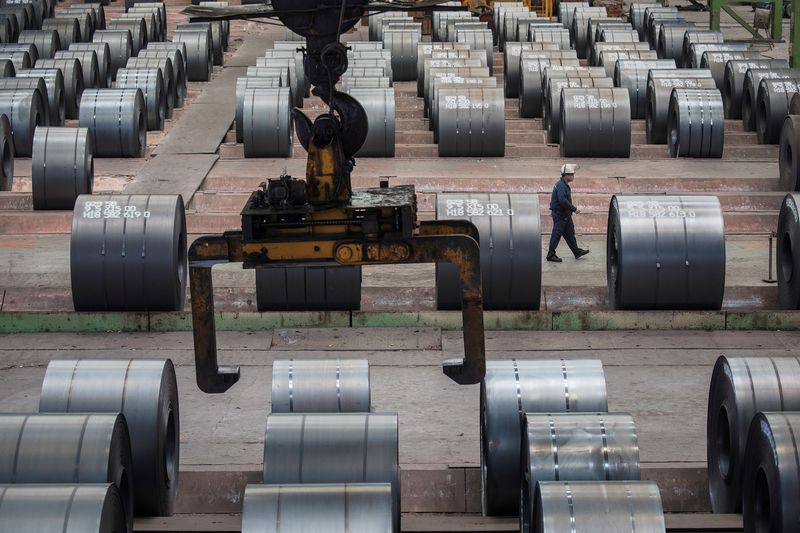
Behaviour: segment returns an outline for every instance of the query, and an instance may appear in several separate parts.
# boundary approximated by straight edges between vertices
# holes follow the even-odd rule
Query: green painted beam
[[[1,312],[0,317],[0,333],[49,332],[126,332],[149,331],[149,318],[147,313],[109,313],[47,312],[32,313],[24,312]]]
[[[250,312],[236,313],[215,313],[216,329],[220,331],[259,331],[280,328],[303,327],[350,327],[350,312],[274,312],[254,313]],[[150,318],[150,331],[192,331],[191,315],[188,311],[178,313],[151,313]]]

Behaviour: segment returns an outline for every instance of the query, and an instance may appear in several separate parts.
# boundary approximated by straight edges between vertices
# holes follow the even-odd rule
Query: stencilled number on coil
[[[591,94],[584,95],[572,95],[573,107],[579,109],[608,109],[617,108],[618,103],[601,97],[599,98]]]
[[[499,204],[488,202],[484,203],[476,199],[446,199],[446,216],[451,217],[465,217],[488,216],[512,216],[514,213],[512,208],[503,209]]]
[[[481,102],[483,101],[474,102],[466,96],[462,95],[453,96],[451,95],[445,95],[444,100],[445,109],[488,109],[489,105],[488,102]]]
[[[633,201],[626,203],[627,216],[634,218],[695,218],[697,214],[693,211],[683,209],[680,205],[674,204],[666,204],[655,201]]]
[[[789,94],[793,93],[798,92],[798,88],[797,84],[793,81],[787,80],[775,81],[771,82],[773,89],[776,93],[784,93]]]
[[[747,63],[739,64],[737,67],[737,72],[741,74],[742,74],[746,73],[748,69],[754,68],[758,68],[758,63],[750,62],[751,63]]]
[[[697,80],[689,79],[660,79],[658,84],[662,87],[690,88],[701,88]]]
[[[93,219],[109,219],[132,218],[149,218],[151,213],[148,211],[139,210],[135,205],[121,205],[116,201],[89,201],[84,203],[84,209],[82,214],[82,218]]]

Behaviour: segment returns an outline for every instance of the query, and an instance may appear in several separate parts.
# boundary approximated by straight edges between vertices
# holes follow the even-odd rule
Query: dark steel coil
[[[128,12],[136,12],[140,11],[147,12],[151,11],[155,13],[162,31],[160,40],[166,39],[167,21],[167,14],[165,2],[155,2],[147,0],[143,1],[136,0]],[[225,4],[227,5],[227,2],[215,2],[220,5]]]
[[[722,303],[725,275],[725,247],[724,224],[719,200],[714,196],[671,196],[615,195],[611,201],[608,219],[607,244],[607,271],[609,308],[650,310],[663,309],[719,309]]]
[[[11,61],[16,71],[18,71],[31,68],[32,64],[29,54],[25,51],[4,51],[0,50],[0,59],[7,59]]]
[[[102,4],[98,3],[85,3],[83,4],[75,4],[66,6],[61,10],[61,14],[87,14],[90,16],[92,32],[99,29],[105,29],[105,10]]]
[[[556,29],[552,28],[540,28],[536,26],[532,26],[530,32],[530,39],[532,42],[551,43],[556,44],[560,50],[570,50],[570,35],[568,30],[564,28],[560,28]]]
[[[723,78],[723,100],[725,111],[725,115],[727,119],[742,119],[742,102],[745,76],[748,70],[753,69],[789,69],[788,61],[784,60],[762,59],[746,59],[744,60],[730,60],[725,63]]]
[[[135,10],[131,9],[126,13],[122,14],[114,20],[124,19],[125,20],[142,20],[145,28],[145,40],[148,42],[153,41],[162,40],[161,31],[157,26],[155,9],[146,12],[141,10]]]
[[[70,46],[69,52],[86,52],[95,51],[98,71],[98,86],[95,88],[111,88],[112,84],[113,69],[111,63],[111,56],[110,49],[107,43],[103,42],[94,42],[90,43],[75,43]]]
[[[445,40],[451,42],[457,42],[457,33],[462,30],[481,29],[486,30],[487,26],[486,22],[482,22],[475,18],[470,18],[468,19],[448,19],[445,31]],[[421,32],[421,26],[414,23],[414,26],[409,26],[409,29],[413,28],[415,31],[418,27]],[[397,29],[397,24],[391,24],[390,29]],[[401,23],[400,28],[404,27]],[[385,32],[384,34],[384,42],[385,40]]]
[[[372,89],[383,88],[387,89],[391,87],[390,80],[387,76],[383,76],[381,77],[357,78],[343,78],[341,82],[342,91],[347,92],[352,89],[359,88],[367,88]]]
[[[540,17],[534,12],[524,13],[516,19],[516,26],[513,36],[508,36],[506,43],[511,42],[523,42],[532,41],[533,27],[543,28],[547,27],[550,28],[565,29],[562,24],[556,22],[552,22],[546,17]]]
[[[176,31],[206,31],[209,40],[212,60],[213,65],[223,65],[224,49],[222,31],[220,20],[213,22],[195,22],[176,25]]]
[[[748,52],[747,43],[691,43],[690,50],[689,61],[684,64],[684,68],[692,68],[694,69],[701,68],[701,64],[703,55],[708,52]]]
[[[800,75],[800,71],[790,68],[785,69],[749,69],[745,74],[743,85],[741,113],[743,126],[744,131],[756,131],[757,101],[758,90],[760,83],[763,79],[792,79],[796,78]]]
[[[417,71],[416,75],[417,85],[417,96],[423,96],[424,64],[425,59],[431,58],[434,51],[457,50],[469,50],[469,46],[465,43],[431,42],[420,42],[417,46]]]
[[[361,266],[351,267],[282,267],[265,268],[256,270],[256,285],[257,305],[259,311],[319,311],[356,310],[360,309],[361,293]]]
[[[675,61],[671,59],[661,60],[617,60],[613,77],[615,86],[628,89],[631,106],[631,119],[645,119],[647,104],[647,83],[650,70],[668,70],[675,69]]]
[[[528,118],[539,117],[542,113],[543,92],[542,79],[542,73],[547,67],[558,66],[567,66],[580,67],[579,59],[573,58],[530,58],[526,55],[522,55],[520,64],[519,86],[519,117]]]
[[[221,30],[222,45],[223,51],[227,51],[229,47],[230,27],[230,20],[213,21],[218,23]],[[228,7],[229,3],[226,1],[200,1],[198,5],[213,7]],[[276,49],[279,48],[275,45],[280,41],[277,41],[272,43]]]
[[[559,51],[558,44],[550,42],[510,42],[506,44],[504,55],[504,80],[505,96],[508,98],[514,98],[518,97],[519,82],[519,57],[522,51]]]
[[[396,413],[327,413],[305,414],[278,413],[267,416],[264,451],[264,484],[368,483],[390,483],[392,494],[391,513],[395,531],[399,531],[400,515],[400,481],[398,459],[398,418]]]
[[[660,59],[673,59],[679,67],[682,63],[683,59],[683,42],[686,31],[693,30],[695,26],[693,24],[675,23],[669,23],[659,24],[659,30],[656,50]]]
[[[605,531],[620,533],[665,533],[666,529],[659,487],[654,481],[575,481],[569,482],[551,481],[541,483],[537,486],[533,501],[534,513],[532,523],[532,531],[544,533],[559,533],[569,531]]]
[[[187,68],[186,72],[188,81],[209,81],[212,69],[212,53],[209,32],[203,31],[175,31],[173,35],[173,40],[181,42],[186,46],[187,55],[185,56],[187,63]]]
[[[758,89],[756,101],[756,131],[759,143],[764,144],[778,144],[780,133],[784,118],[788,115],[790,101],[793,95],[800,91],[800,72],[797,77],[790,79],[780,79],[776,80],[766,79],[761,80]]]
[[[328,360],[294,359],[273,361],[271,393],[271,413],[317,413],[354,412],[367,413],[371,411],[369,365],[367,359],[344,359]]]
[[[9,119],[5,114],[0,114],[0,190],[9,192],[12,188],[14,173],[14,150],[11,126]]]
[[[748,467],[747,450],[748,432],[756,415],[763,411],[800,411],[800,360],[795,357],[732,357],[720,356],[715,363],[710,384],[707,414],[707,458],[710,500],[713,511],[717,513],[741,512],[744,474]]]
[[[62,50],[55,53],[54,59],[75,59],[79,62],[83,76],[83,82],[84,88],[102,88],[96,51],[92,50],[77,51],[75,50]]]
[[[33,136],[36,128],[48,124],[48,114],[46,100],[38,89],[0,90],[0,113],[7,116],[11,125],[14,148],[14,154],[19,157],[30,157],[32,152]]]
[[[639,43],[638,34],[634,29],[622,29],[625,28],[629,28],[629,26],[617,27],[613,25],[608,28],[602,26],[598,28],[596,42],[610,42]]]
[[[244,101],[244,93],[246,89],[263,88],[274,88],[287,86],[288,80],[282,80],[278,77],[271,78],[267,77],[241,77],[237,79],[236,88],[236,103],[235,120],[236,142],[241,143],[243,139],[243,131],[244,117],[243,113]]]
[[[80,483],[113,484],[118,489],[127,524],[127,530],[132,532],[133,520],[133,475],[130,437],[125,417],[119,414],[4,414],[0,415],[0,485]]]
[[[762,55],[758,52],[746,51],[705,51],[702,55],[699,67],[710,70],[720,92],[724,90],[724,79],[726,66],[729,61],[736,60],[758,59]]]
[[[389,19],[385,19],[380,21],[378,26],[378,35],[376,40],[383,41],[383,32],[389,27],[394,25],[403,24],[414,24],[413,18],[408,16],[403,16],[401,17],[396,17]]]
[[[28,53],[31,64],[35,64],[39,57],[36,45],[29,43],[2,43],[0,46],[0,51],[16,51],[18,52],[23,51]],[[9,62],[13,67],[13,62],[9,59],[4,59],[3,62]],[[11,76],[3,76],[7,78]]]
[[[402,81],[415,80],[417,73],[417,45],[421,38],[421,33],[399,29],[395,30],[391,29],[384,30],[383,39],[384,47],[391,52],[391,67],[394,81]]]
[[[115,18],[108,22],[106,31],[126,31],[130,32],[131,40],[131,56],[136,56],[140,50],[145,48],[148,44],[147,37],[147,32],[143,18],[129,19]]]
[[[568,2],[560,1],[558,7],[558,19],[563,25],[567,29],[571,28],[572,24],[572,19],[576,10],[580,10],[589,7],[589,2]]]
[[[580,88],[574,89],[566,88],[561,91],[560,118],[560,152],[562,157],[629,157],[631,140],[631,118],[630,103],[627,90],[620,88]],[[591,130],[591,135],[586,134]]]
[[[574,66],[578,64],[575,52],[571,50],[539,50],[525,48],[520,49],[513,71],[509,71],[506,80],[506,92],[507,96],[512,95],[522,100],[525,95],[521,92],[522,84],[521,76],[522,63],[531,63],[527,67],[537,68],[541,69],[543,64],[547,64],[546,60],[537,66],[536,59],[549,60],[554,59],[569,60],[566,62],[557,64],[568,64]],[[513,61],[515,57],[510,54],[514,51],[513,43],[509,43],[507,50],[509,54],[509,59]],[[529,78],[531,90],[535,91],[535,76]],[[513,82],[517,84],[513,90],[507,85]],[[530,103],[535,106],[535,101]],[[520,108],[522,108],[522,103],[520,102]],[[553,43],[542,43],[545,44],[555,44]],[[537,43],[529,43],[533,45]]]
[[[440,157],[503,157],[505,149],[505,104],[502,88],[462,88],[443,89],[439,91],[437,126],[438,132],[438,153]]]
[[[446,21],[452,18],[468,19],[472,18],[472,14],[466,11],[433,11],[431,14],[431,32],[434,42],[440,42],[445,41]],[[497,25],[500,21],[502,11],[510,7],[504,4],[495,6],[496,14],[492,22],[497,30]],[[384,16],[391,12],[384,13],[375,13],[370,16],[370,26],[374,16]],[[369,40],[375,40],[371,35]],[[399,15],[401,12],[394,12]]]
[[[133,55],[133,44],[130,31],[112,30],[104,30],[100,31],[96,31],[93,38],[93,43],[106,43],[109,47],[111,71],[111,79],[116,79],[117,70],[125,67],[129,58]]]
[[[296,484],[266,485],[247,484],[244,492],[242,516],[242,533],[260,533],[266,531],[280,531],[284,533],[300,533],[308,531],[324,531],[328,533],[346,533],[354,531],[376,533],[399,533],[392,521],[392,498],[391,485],[387,483],[356,483],[328,484],[309,485]]]
[[[580,11],[576,9],[572,21],[571,33],[573,46],[579,58],[584,59],[588,57],[587,41],[588,41],[587,27],[590,20],[600,18],[607,18],[606,8],[585,8]]]
[[[530,12],[529,9],[523,6],[515,6],[512,8],[507,8],[500,13],[499,25],[498,46],[499,51],[504,51],[505,43],[516,41],[507,34],[507,28],[510,33],[517,30],[517,26],[515,20],[522,16],[529,16]]]
[[[62,74],[64,85],[64,97],[65,117],[69,119],[78,119],[82,95],[84,90],[83,72],[79,61],[73,58],[71,59],[39,59],[36,64],[36,69],[59,69]]]
[[[442,73],[451,70],[462,68],[476,68],[485,67],[486,63],[478,59],[458,58],[451,58],[449,59],[425,59],[423,69],[423,97],[425,101],[430,102],[431,96],[430,90],[431,88],[431,71]]]
[[[490,31],[486,30],[479,31],[461,31],[458,35],[458,42],[466,43],[474,50],[484,50],[486,54],[486,59],[485,64],[491,69],[493,66],[493,55],[492,36]]]
[[[481,384],[480,405],[482,508],[485,515],[511,515],[519,512],[522,475],[520,464],[522,439],[520,417],[527,413],[607,412],[606,384],[601,361],[596,359],[539,359],[511,360],[487,360],[485,379]]]
[[[47,121],[41,125],[59,126],[63,125],[65,117],[64,110],[64,91],[63,78],[59,69],[27,69],[19,72],[16,78],[6,78],[0,79],[0,89],[6,90],[29,89],[34,89],[38,91],[45,105],[47,117]]]
[[[776,258],[776,267],[778,282],[778,289],[781,308],[793,310],[800,309],[800,275],[794,276],[794,265],[800,265],[800,215],[797,210],[800,203],[800,196],[796,192],[785,195],[779,214],[777,233]]]
[[[388,18],[407,18],[407,15],[401,11],[390,11],[386,12],[381,12],[371,13],[369,17],[368,32],[369,41],[377,41],[381,40],[381,36],[379,35],[379,31],[381,28],[383,19]]]
[[[19,533],[39,533],[63,531],[78,531],[82,533],[121,533],[129,530],[120,495],[116,487],[111,484],[76,484],[72,485],[49,484],[45,485],[0,485],[0,531]]]
[[[604,18],[593,18],[588,21],[585,28],[586,34],[586,44],[587,54],[590,55],[594,46],[599,40],[600,35],[604,29],[615,30],[622,30],[628,32],[633,31],[629,23],[618,17],[608,17]],[[638,35],[632,41],[638,42]]]
[[[672,91],[668,115],[668,149],[671,157],[722,158],[724,143],[724,114],[722,98],[719,89],[676,89]]]
[[[605,42],[598,42],[593,44],[589,52],[589,64],[593,66],[598,66],[600,55],[605,51],[639,51],[646,52],[650,50],[646,43],[622,42],[623,43]]]
[[[88,128],[92,137],[95,155],[99,157],[143,157],[146,149],[146,136],[147,126],[145,102],[142,92],[138,89],[92,89],[85,91],[80,108],[79,126]]]
[[[60,10],[59,17],[66,18],[75,18],[78,20],[80,33],[80,41],[85,42],[91,41],[92,36],[97,26],[97,16],[96,11],[92,8],[83,8],[83,6],[68,6]],[[79,9],[72,9],[76,7]]]
[[[688,68],[692,63],[692,53],[691,48],[692,44],[719,44],[724,42],[723,33],[719,30],[688,29],[685,33],[683,39],[682,48],[683,64],[684,68]]]
[[[32,169],[32,182],[33,206],[35,210],[57,209],[72,210],[78,197],[83,194],[92,194],[94,173],[93,158],[93,150],[88,131],[84,128],[70,128],[38,127],[34,135],[31,165]]]
[[[289,88],[279,88],[249,88],[244,90],[242,112],[243,121],[242,135],[245,157],[292,157],[294,133],[291,115],[291,94]]]
[[[352,89],[348,91],[362,106],[367,114],[368,124],[368,132],[365,142],[355,155],[359,157],[394,157],[395,153],[395,94],[393,89]]]
[[[164,102],[165,118],[171,118],[175,104],[176,90],[173,84],[175,78],[171,59],[166,56],[156,58],[150,57],[143,57],[144,50],[135,58],[130,58],[126,66],[127,70],[150,70],[154,69],[158,70],[161,77],[164,97]],[[167,51],[162,51],[166,54],[171,53]],[[118,87],[122,88],[119,84]]]
[[[782,125],[779,142],[779,163],[780,179],[779,181],[781,190],[796,191],[800,190],[800,168],[798,165],[798,158],[800,154],[800,116],[794,114],[790,114],[785,117]],[[793,102],[798,98],[793,97]]]
[[[178,50],[183,61],[184,65],[184,72],[188,72],[188,61],[186,43],[179,41],[174,41],[170,42],[154,42],[148,43],[147,50],[167,50],[171,51]]]
[[[48,364],[42,387],[39,408],[41,413],[68,412],[101,412],[122,413],[126,419],[130,436],[133,467],[134,512],[138,516],[167,516],[172,514],[179,480],[180,436],[179,398],[174,367],[171,360],[149,360],[100,359],[96,360],[56,360]]]
[[[80,26],[77,18],[57,18],[48,18],[43,21],[41,31],[55,31],[59,39],[59,50],[68,49],[72,42],[81,42]]]
[[[580,413],[548,414],[529,413],[521,415],[522,451],[521,469],[522,473],[520,523],[520,532],[527,533],[533,531],[531,521],[535,513],[532,499],[538,483],[552,481],[616,481],[640,479],[640,465],[638,441],[634,421],[631,415],[623,413]]]
[[[479,87],[488,88],[494,88],[498,86],[498,80],[493,76],[489,76],[483,68],[475,69],[464,68],[458,69],[454,72],[441,75],[433,75],[431,80],[432,84],[430,102],[425,103],[429,105],[428,114],[430,118],[429,125],[434,134],[434,142],[438,143],[439,93],[441,89],[450,89],[473,88]]]
[[[7,13],[0,13],[0,25],[2,25],[2,34],[0,38],[4,38],[6,43],[16,42],[21,31],[18,24],[18,19],[13,14]]]
[[[646,94],[647,105],[645,115],[646,137],[648,144],[666,144],[668,133],[668,118],[669,104],[672,92],[674,88],[697,89],[714,89],[716,85],[708,69],[676,69],[674,70],[649,70]]]
[[[40,28],[43,21],[46,17],[45,12],[45,3],[43,2],[27,0],[4,0],[4,4],[9,5],[22,5],[28,12],[30,22],[37,28]]]
[[[148,49],[141,51],[137,59],[157,59],[161,61],[162,75],[166,78],[171,78],[172,95],[172,108],[183,108],[184,102],[187,91],[187,82],[184,67],[184,63],[180,51],[176,49],[172,50],[153,50]]]
[[[17,37],[19,36],[19,32],[29,29],[33,29],[33,25],[29,19],[28,10],[26,10],[24,6],[7,4],[0,6],[0,16],[12,16],[16,21],[16,25],[18,29],[16,33]]]
[[[656,52],[651,50],[617,50],[605,49],[599,52],[597,60],[597,65],[603,67],[607,77],[613,79],[617,61],[620,60],[633,60],[654,61],[658,60]]]
[[[644,35],[645,11],[648,7],[652,7],[658,5],[654,0],[649,2],[635,2],[630,4],[628,16],[632,26],[639,34],[640,40],[644,40]]]
[[[116,88],[121,89],[140,89],[144,98],[146,114],[147,130],[163,130],[167,111],[167,91],[164,85],[164,79],[159,68],[126,68],[118,70]]]
[[[648,8],[646,11],[646,28],[643,40],[649,44],[653,49],[657,48],[661,24],[687,24],[687,22],[682,14],[676,11],[653,11],[654,8]]]
[[[560,109],[562,89],[585,88],[612,88],[613,84],[612,79],[605,77],[596,77],[577,75],[569,75],[562,78],[554,78],[548,81],[547,87],[542,120],[543,128],[548,131],[548,141],[552,143],[557,143],[560,141],[561,119]]]

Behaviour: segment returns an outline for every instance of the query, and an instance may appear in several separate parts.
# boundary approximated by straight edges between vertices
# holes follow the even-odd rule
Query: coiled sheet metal
[[[607,239],[607,272],[609,309],[719,309],[722,303],[725,275],[725,241],[723,215],[718,198],[714,196],[671,196],[617,195],[612,198],[609,211]]]
[[[144,49],[147,45],[147,31],[143,18],[138,18],[132,19],[114,18],[108,22],[106,31],[126,31],[130,32],[132,46],[131,51],[131,56],[136,56],[140,50]]]
[[[503,157],[505,149],[505,103],[502,88],[468,88],[462,87],[441,89],[439,95],[437,124],[438,152],[440,157]]]
[[[84,88],[102,88],[106,81],[100,77],[99,65],[97,59],[97,53],[93,50],[85,50],[81,51],[75,50],[61,50],[55,53],[54,59],[77,59],[80,65],[83,76],[83,80]]]
[[[580,74],[574,75],[568,73],[563,77],[549,77],[546,82],[545,96],[544,100],[542,122],[543,128],[547,130],[548,141],[552,143],[558,143],[560,139],[561,119],[560,109],[561,97],[561,91],[565,88],[610,88],[614,86],[611,78],[605,77],[593,77]]]
[[[743,127],[744,131],[756,131],[757,103],[757,99],[758,91],[761,81],[765,79],[775,80],[782,79],[793,79],[798,77],[798,70],[789,68],[785,69],[751,69],[746,72],[743,84],[741,114]]]
[[[569,52],[559,52],[560,57],[555,57],[555,53],[548,53],[548,57],[536,52],[524,52],[521,56],[520,62],[519,85],[519,113],[521,117],[526,118],[540,117],[542,113],[543,98],[542,73],[546,68],[556,66],[565,66],[580,67],[579,60]]]
[[[715,89],[676,89],[672,92],[668,117],[668,144],[670,157],[722,158],[724,144],[724,114],[722,98],[719,90]]]
[[[417,46],[417,64],[416,68],[417,92],[418,97],[423,96],[424,68],[424,60],[431,58],[434,51],[457,50],[469,50],[469,45],[465,43],[433,42],[420,42]]]
[[[10,122],[5,114],[0,114],[0,190],[7,191],[11,191],[14,175],[14,150],[11,126]]]
[[[520,63],[519,59],[522,51],[559,51],[559,45],[552,42],[508,42],[505,47],[504,54],[504,80],[505,96],[508,98],[515,98],[519,96],[519,81]]]
[[[391,52],[391,67],[394,81],[406,81],[416,79],[417,73],[417,46],[421,38],[421,27],[418,32],[411,29],[395,29],[391,26],[383,32],[383,38],[384,48]]]
[[[481,386],[480,409],[482,496],[482,508],[485,515],[511,515],[519,512],[522,476],[520,468],[521,448],[521,436],[520,417],[527,413],[608,412],[606,387],[602,364],[599,360],[581,359],[556,359],[520,360],[487,360],[485,379]]]
[[[400,508],[400,488],[398,458],[398,419],[396,413],[338,413],[296,414],[280,413],[267,416],[264,453],[264,484],[367,483],[390,483],[392,492],[392,522],[395,530],[399,532]]]
[[[800,72],[796,78],[774,80],[766,79],[762,80],[759,85],[756,100],[756,131],[759,143],[764,144],[777,144],[780,136],[780,129],[789,110],[789,106],[792,96],[800,91]]]
[[[59,69],[63,75],[65,117],[69,119],[78,119],[81,101],[84,90],[84,80],[83,73],[79,60],[72,58],[66,59],[39,59],[36,63],[36,69]]]
[[[139,88],[144,98],[146,112],[147,130],[160,130],[164,128],[164,122],[167,112],[167,101],[166,96],[168,91],[165,90],[164,79],[161,72],[158,68],[126,68],[118,70],[116,88],[121,89],[134,89]]]
[[[111,75],[112,79],[116,79],[117,70],[125,67],[129,58],[133,55],[133,42],[129,30],[112,30],[108,30],[96,31],[93,37],[93,43],[106,43],[109,47],[111,71]]]
[[[631,141],[631,121],[630,102],[627,89],[619,88],[564,88],[561,93],[560,106],[560,153],[562,157],[629,157]]]
[[[748,70],[753,69],[768,69],[789,68],[789,63],[785,60],[761,59],[758,60],[747,59],[743,60],[729,60],[725,65],[723,76],[723,100],[726,118],[731,119],[742,119],[742,102],[745,76]]]
[[[393,88],[381,89],[354,89],[346,91],[361,104],[366,113],[368,121],[368,133],[364,143],[355,155],[359,157],[394,157],[395,153],[395,94]]]
[[[159,57],[142,57],[147,52],[143,50],[138,57],[129,59],[126,65],[126,71],[137,70],[145,71],[158,70],[158,75],[151,72],[140,72],[137,76],[144,76],[141,87],[158,86],[158,79],[160,75],[164,102],[164,118],[171,118],[177,97],[179,98],[178,91],[174,85],[176,78],[172,66],[172,59],[167,55],[178,51],[159,51],[154,53],[163,54]],[[148,121],[151,121],[149,91],[143,90],[148,108]],[[182,71],[179,83],[185,83]],[[122,79],[117,86],[121,88]],[[130,71],[127,77],[131,76]]]
[[[185,57],[187,64],[186,74],[189,81],[209,81],[213,66],[212,62],[213,58],[210,32],[206,31],[192,30],[176,30],[173,35],[173,41],[181,42],[185,45],[187,53]]]
[[[800,158],[800,116],[789,114],[784,120],[782,126],[779,141],[779,167],[780,177],[779,181],[781,190],[797,191],[800,190],[800,166],[797,159]],[[797,96],[794,96],[793,101],[797,100]]]
[[[683,40],[687,30],[692,30],[695,28],[694,24],[686,23],[666,23],[660,24],[656,49],[659,59],[672,59],[680,66],[683,60]]]
[[[785,196],[780,210],[777,229],[776,260],[776,267],[778,282],[778,289],[781,308],[793,310],[800,309],[800,212],[800,193],[790,193]],[[795,268],[799,269],[795,273]]]
[[[180,446],[180,421],[177,384],[172,360],[99,360],[59,360],[50,362],[45,373],[39,405],[39,412],[121,412],[125,417],[130,435],[133,464],[134,510],[136,515],[166,516],[172,514],[178,485]]]
[[[675,69],[675,61],[671,59],[651,60],[624,60],[620,59],[616,63],[613,77],[615,86],[628,89],[629,94],[632,119],[645,119],[647,104],[647,83],[650,70],[666,70]]]
[[[172,79],[171,85],[173,92],[173,108],[183,108],[187,89],[187,83],[183,59],[179,49],[167,50],[155,50],[147,49],[140,52],[136,61],[148,59],[157,59],[161,61],[162,75],[166,77],[171,75]]]
[[[657,61],[657,56],[654,51],[648,50],[618,50],[604,49],[599,52],[597,64],[603,68],[607,77],[613,78],[616,66],[617,60],[642,60]]]
[[[293,359],[274,361],[272,374],[271,407],[273,413],[371,412],[369,363],[366,359],[344,359],[328,360]]]
[[[91,89],[84,92],[80,109],[79,126],[88,128],[92,137],[96,157],[143,157],[145,152],[147,126],[145,102],[141,90],[137,89]]]
[[[684,34],[682,44],[682,67],[689,68],[692,64],[692,52],[691,48],[693,44],[719,44],[724,42],[724,38],[722,32],[718,30],[700,29],[688,29]]]
[[[651,70],[648,75],[647,90],[646,94],[647,104],[645,117],[646,121],[646,136],[648,144],[666,144],[668,132],[668,114],[671,95],[674,88],[698,89],[715,89],[716,85],[708,69],[676,69],[674,70]]]
[[[587,27],[590,20],[600,18],[607,18],[607,13],[605,7],[590,7],[575,11],[572,21],[571,34],[573,46],[579,58],[586,59],[590,50],[587,49],[588,37]]]
[[[48,113],[46,99],[38,89],[19,89],[17,90],[0,90],[0,114],[6,115],[10,122],[13,133],[12,137],[15,155],[21,157],[31,157],[34,131],[37,127],[48,124]]]
[[[640,480],[640,465],[638,441],[633,417],[624,413],[583,413],[543,414],[527,413],[521,417],[522,427],[522,462],[521,467],[523,475],[521,490],[520,530],[524,533],[532,532],[531,520],[534,513],[532,497],[535,493],[537,483],[549,481],[591,481]]]
[[[61,49],[60,41],[57,32],[53,30],[27,30],[20,32],[18,43],[35,45],[37,50],[38,58],[31,58],[31,62],[35,63],[36,59],[40,58],[45,59],[54,57],[55,52]]]
[[[63,126],[65,117],[63,77],[59,69],[26,69],[17,73],[16,77],[0,79],[0,90],[25,90],[32,89],[37,90],[46,106],[47,116],[47,125],[54,126]]]
[[[67,49],[72,43],[81,41],[79,24],[77,18],[46,18],[42,24],[41,31],[55,31],[59,39],[59,50]]]
[[[360,266],[319,266],[315,267],[275,267],[256,269],[256,285],[257,305],[259,311],[317,311],[356,310],[360,309],[362,272]]]
[[[242,114],[243,118],[242,135],[245,157],[292,157],[294,133],[291,115],[291,93],[289,88],[280,87],[278,88],[249,88],[244,90],[242,105]]]
[[[710,70],[717,86],[720,91],[724,91],[724,78],[726,66],[729,61],[750,60],[754,60],[763,57],[759,52],[747,51],[714,51],[713,50],[703,52],[700,62],[699,67]]]
[[[33,206],[35,210],[55,209],[72,210],[78,197],[83,194],[92,194],[94,173],[92,145],[88,130],[84,128],[72,128],[38,127],[34,135],[31,165]]]
[[[94,51],[97,57],[98,79],[98,86],[95,88],[110,88],[112,85],[113,70],[111,64],[111,53],[108,44],[104,42],[93,42],[89,43],[75,43],[71,45],[69,51],[74,52],[85,52]]]

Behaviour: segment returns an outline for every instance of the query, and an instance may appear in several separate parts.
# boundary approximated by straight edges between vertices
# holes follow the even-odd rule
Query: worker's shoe
[[[586,249],[578,249],[578,251],[573,255],[575,255],[575,259],[579,259],[581,257],[586,255],[590,253],[590,250]]]
[[[554,254],[550,256],[547,256],[547,261],[560,263],[562,260],[561,258]]]

